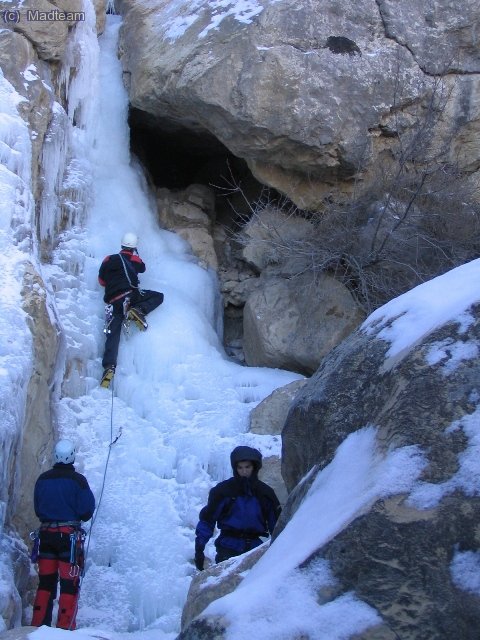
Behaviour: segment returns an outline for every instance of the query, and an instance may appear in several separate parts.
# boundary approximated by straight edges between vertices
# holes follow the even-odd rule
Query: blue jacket
[[[212,536],[216,525],[221,532],[215,542],[216,547],[223,547],[242,553],[261,544],[260,536],[265,537],[272,533],[281,510],[277,496],[271,487],[259,480],[255,475],[250,478],[243,478],[237,475],[216,485],[210,491],[207,505],[200,511],[198,523],[196,529],[196,548],[204,549],[205,545]]]
[[[73,464],[56,463],[52,469],[40,475],[36,482],[34,490],[34,507],[37,517],[43,522],[86,521],[92,517],[95,507],[95,499],[86,479],[83,475],[75,471]]]

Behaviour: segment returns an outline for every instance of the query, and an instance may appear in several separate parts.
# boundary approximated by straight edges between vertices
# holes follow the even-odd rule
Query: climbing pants
[[[123,319],[124,315],[123,306],[124,298],[112,302],[113,310],[113,316],[109,327],[110,331],[107,335],[106,339],[104,352],[101,365],[105,368],[109,366],[116,366],[118,354]],[[164,297],[163,293],[150,290],[144,290],[140,293],[137,289],[129,293],[130,301],[130,308],[134,307],[141,311],[145,316],[162,304]]]
[[[76,629],[76,620],[77,604],[79,593],[79,576],[72,576],[72,566],[70,562],[70,534],[75,531],[71,526],[62,527],[42,528],[39,533],[40,545],[38,560],[39,583],[33,609],[32,626],[51,626],[53,606],[57,593],[58,579],[60,583],[60,592],[58,613],[56,626],[59,628],[72,630]]]

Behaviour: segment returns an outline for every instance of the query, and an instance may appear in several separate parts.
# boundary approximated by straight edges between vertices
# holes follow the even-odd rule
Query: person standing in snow
[[[117,361],[122,325],[125,317],[134,322],[140,330],[146,330],[147,326],[145,316],[163,303],[164,293],[140,289],[138,274],[145,272],[146,266],[139,256],[137,249],[138,238],[134,233],[128,232],[122,237],[120,253],[106,256],[100,267],[98,276],[99,284],[105,288],[104,301],[107,305],[109,320],[106,329],[106,340],[102,363],[104,369],[101,386],[108,388],[115,372]]]
[[[280,503],[273,489],[258,479],[257,475],[262,465],[262,454],[257,450],[247,446],[239,446],[234,449],[230,455],[233,477],[218,484],[210,490],[207,504],[200,512],[196,529],[195,552],[195,565],[198,570],[204,570],[204,550],[207,543],[212,536],[216,525],[221,532],[215,542],[216,551],[215,562],[221,562],[229,558],[240,555],[262,544],[260,536],[265,537],[272,533],[281,511]]]
[[[58,580],[60,580],[60,594],[56,628],[74,630],[76,625],[76,615],[79,592],[79,570],[75,550],[83,543],[81,522],[91,520],[95,507],[95,499],[86,478],[75,470],[74,464],[76,452],[75,447],[70,440],[61,440],[55,445],[54,456],[54,465],[52,469],[40,475],[36,482],[34,490],[34,506],[35,512],[41,523],[38,533],[39,545],[38,564],[39,582],[33,608],[32,626],[51,626],[53,605],[56,596]]]

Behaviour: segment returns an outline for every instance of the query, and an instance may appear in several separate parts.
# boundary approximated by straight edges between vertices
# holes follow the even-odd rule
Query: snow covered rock
[[[381,640],[434,638],[476,640],[480,618],[480,543],[478,524],[480,517],[480,346],[480,260],[476,260],[411,290],[373,313],[356,332],[330,352],[313,377],[297,392],[283,431],[283,475],[291,492],[269,548],[231,593],[211,602],[183,631],[180,639],[263,637]]]
[[[197,574],[193,579],[188,593],[186,605],[182,613],[182,630],[187,628],[194,619],[213,601],[233,591],[241,582],[245,574],[262,556],[267,551],[264,545],[242,556],[234,558],[220,564],[210,566],[204,571]],[[210,639],[214,637],[212,633],[215,625],[206,624],[202,621],[198,627],[195,623],[188,631],[188,638],[200,638],[204,637]],[[190,635],[193,631],[195,636]],[[183,637],[181,633],[179,640]]]
[[[282,472],[290,490],[297,486],[282,516],[283,527],[293,518],[314,480],[331,463],[344,441],[368,424],[378,428],[376,443],[379,456],[403,447],[419,447],[425,459],[425,469],[411,492],[406,491],[378,500],[345,527],[342,532],[312,554],[304,565],[306,570],[320,560],[327,560],[342,594],[351,590],[380,613],[383,623],[374,636],[361,634],[360,638],[474,638],[480,619],[480,591],[469,587],[465,576],[456,580],[453,568],[459,554],[479,554],[480,487],[478,469],[478,440],[480,432],[480,292],[475,290],[480,264],[477,260],[415,289],[379,309],[355,332],[325,358],[318,370],[296,396],[283,432]],[[355,452],[349,462],[353,468],[360,463]],[[452,287],[459,287],[454,300],[451,296]],[[308,473],[308,480],[298,484]]]

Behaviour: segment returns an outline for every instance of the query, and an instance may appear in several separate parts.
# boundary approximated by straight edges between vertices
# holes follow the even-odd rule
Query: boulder
[[[288,384],[276,390],[256,406],[250,414],[250,432],[261,435],[280,436],[290,406],[297,391],[305,384],[306,380],[300,379]],[[262,468],[259,475],[260,479],[273,488],[282,506],[287,502],[288,494],[281,472],[281,458],[277,455],[271,455],[263,458]]]
[[[353,597],[375,615],[354,640],[392,640],[396,638],[448,640],[452,638],[476,640],[480,621],[480,590],[478,585],[480,504],[478,470],[478,428],[480,413],[479,369],[480,365],[480,302],[454,314],[452,303],[435,299],[435,322],[426,322],[429,305],[422,302],[422,314],[416,305],[419,287],[402,307],[397,300],[376,312],[363,325],[326,355],[316,373],[296,392],[282,435],[282,471],[291,492],[276,529],[271,550],[274,560],[283,557],[295,533],[302,548],[301,529],[314,506],[318,511],[318,527],[323,541],[315,544],[289,574],[278,573],[265,555],[263,569],[272,570],[286,590],[287,580],[301,578],[313,591],[306,596],[320,607]],[[198,616],[182,633],[182,640],[197,640],[199,630],[212,629],[212,637],[228,638],[229,604],[225,599],[215,606],[215,611]],[[256,571],[248,582],[260,599],[263,587]],[[330,520],[323,522],[327,532],[321,533],[323,508],[340,520],[331,528]],[[249,626],[249,633],[269,622],[261,613]],[[359,490],[365,498],[363,502],[351,508],[349,501]],[[269,583],[264,591],[267,598],[281,592]],[[439,277],[436,285],[439,294],[450,285]],[[361,438],[369,434],[367,457]],[[300,626],[297,637],[310,637]],[[328,566],[328,579],[319,579]],[[390,489],[388,477],[396,479]],[[345,500],[335,506],[331,501]]]
[[[317,277],[306,274],[289,280],[276,277],[263,279],[262,287],[256,290],[248,297],[244,310],[244,351],[247,364],[251,366],[264,366],[281,368],[309,375],[317,368],[322,359],[330,350],[359,325],[364,316],[345,286],[330,276],[322,274]]]
[[[198,633],[203,627],[203,622],[198,626],[195,622],[191,625],[192,621],[213,601],[233,591],[242,581],[247,571],[262,557],[266,550],[266,545],[262,545],[248,553],[231,559],[221,563],[209,566],[206,570],[195,575],[190,586],[185,607],[183,608],[181,625],[182,631],[189,627],[188,638],[201,636],[191,636],[192,633]],[[204,635],[205,639],[211,640],[215,635]],[[179,639],[183,638],[181,633]]]
[[[14,30],[24,35],[33,45],[40,59],[52,62],[58,62],[62,57],[65,51],[69,31],[83,15],[83,5],[81,0],[57,0],[53,3],[46,0],[36,0],[32,2],[22,2],[19,21],[14,24]],[[7,3],[1,3],[7,5],[6,9],[11,9],[11,5]],[[65,16],[60,18],[54,16]],[[30,17],[27,19],[27,12]]]
[[[316,372],[298,392],[287,417],[283,433],[283,474],[290,491],[317,464],[324,466],[331,461],[337,448],[350,433],[367,424],[381,424],[380,441],[384,449],[416,443],[429,450],[429,458],[432,462],[428,472],[429,479],[434,482],[442,482],[454,472],[458,465],[457,456],[465,444],[461,431],[445,433],[445,429],[453,422],[472,412],[474,408],[474,397],[470,395],[478,383],[478,358],[468,359],[461,363],[452,375],[446,376],[444,366],[453,356],[459,325],[452,323],[438,329],[414,348],[392,360],[387,359],[388,344],[382,340],[375,340],[365,331],[357,330],[327,355]],[[427,354],[445,342],[445,356],[435,367],[428,365]],[[475,342],[479,328],[477,323],[458,338],[463,343]]]
[[[288,195],[300,208],[318,208],[334,184],[349,192],[352,177],[375,166],[396,142],[399,123],[406,129],[414,125],[412,105],[428,104],[437,73],[456,74],[458,92],[444,92],[450,122],[450,100],[455,117],[451,127],[473,126],[478,131],[477,89],[480,64],[475,37],[477,9],[475,0],[465,0],[460,16],[448,0],[435,0],[427,10],[411,1],[400,8],[391,0],[376,3],[368,0],[345,4],[340,11],[335,0],[318,3],[311,0],[298,0],[293,11],[290,0],[254,2],[246,9],[228,4],[215,6],[204,0],[193,5],[181,1],[174,6],[159,0],[147,3],[134,0],[120,0],[119,7],[124,16],[121,51],[132,106],[145,116],[145,122],[162,130],[216,136],[234,155],[245,160],[258,180]],[[479,157],[478,149],[471,149],[473,156],[465,160],[471,166]],[[471,75],[464,84],[462,75]]]
[[[259,474],[259,478],[271,487],[275,492],[282,508],[288,500],[288,492],[284,481],[281,474],[281,458],[277,455],[272,455],[268,456],[263,456],[262,468]]]
[[[166,229],[174,231],[190,244],[193,252],[204,266],[216,270],[218,265],[213,238],[213,225],[215,218],[215,200],[213,192],[206,186],[193,184],[183,191],[171,191],[167,189],[158,189],[156,195],[159,220]]]
[[[290,383],[276,390],[256,406],[250,413],[250,432],[262,435],[276,435],[281,434],[288,411],[298,390],[302,388],[306,382],[305,378]]]
[[[367,513],[351,522],[342,532],[311,556],[303,566],[307,571],[319,558],[327,559],[342,592],[352,591],[381,614],[384,624],[358,637],[364,639],[389,640],[394,637],[450,639],[456,637],[474,640],[480,618],[480,596],[459,586],[454,569],[455,563],[462,554],[477,553],[480,546],[478,527],[480,500],[474,492],[463,489],[457,474],[468,442],[469,424],[473,425],[478,411],[478,375],[480,356],[477,346],[480,336],[480,304],[467,311],[468,327],[456,321],[446,323],[393,357],[388,356],[389,343],[377,337],[381,327],[373,325],[368,332],[359,330],[328,354],[315,374],[297,394],[286,421],[283,433],[282,472],[289,489],[297,488],[290,497],[277,531],[291,519],[318,473],[332,461],[340,444],[351,434],[365,425],[378,425],[377,447],[384,453],[401,447],[420,446],[429,462],[422,475],[421,486],[415,494],[399,494],[376,502]],[[307,475],[308,480],[296,486]]]

